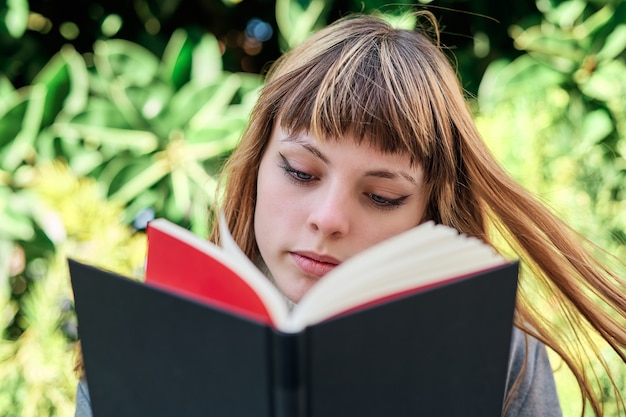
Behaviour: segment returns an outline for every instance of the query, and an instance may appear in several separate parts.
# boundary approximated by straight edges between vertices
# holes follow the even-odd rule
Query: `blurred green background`
[[[454,61],[484,137],[509,172],[593,241],[625,260],[626,251],[626,2],[622,0],[514,0],[507,2],[448,0],[386,2],[354,0],[134,0],[86,0],[71,6],[52,0],[0,0],[0,329],[0,416],[73,416],[76,376],[73,371],[77,328],[65,260],[70,255],[140,279],[145,247],[144,226],[153,217],[165,217],[206,237],[216,174],[239,138],[268,64],[320,27],[351,11],[382,13],[402,25],[411,7],[427,8],[437,15],[443,29],[442,40]],[[554,357],[558,387],[566,416],[581,415],[580,399],[574,382]],[[605,397],[608,417],[612,412],[615,398]],[[607,359],[623,369],[624,365],[608,354]],[[620,383],[626,393],[626,369]]]

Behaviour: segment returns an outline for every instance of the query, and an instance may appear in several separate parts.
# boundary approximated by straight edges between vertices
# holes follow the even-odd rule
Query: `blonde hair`
[[[278,121],[289,131],[307,131],[324,140],[339,140],[348,133],[386,152],[407,154],[423,168],[429,199],[427,217],[499,246],[503,238],[525,267],[518,299],[516,325],[545,343],[559,355],[575,375],[585,400],[597,415],[602,414],[602,404],[596,392],[598,382],[590,379],[585,365],[592,359],[603,363],[600,349],[589,334],[595,331],[625,362],[626,330],[626,284],[591,254],[596,249],[509,177],[492,156],[477,130],[456,73],[438,42],[436,20],[428,13],[422,13],[433,31],[427,36],[424,31],[396,29],[382,19],[371,15],[350,15],[319,31],[298,47],[281,56],[269,71],[265,85],[240,144],[223,169],[222,209],[237,241],[252,260],[259,256],[253,226],[258,168],[274,124]],[[534,306],[529,296],[532,292],[552,301],[558,318]],[[612,370],[605,363],[603,371],[610,378]],[[219,241],[218,232],[214,230],[210,239]],[[619,387],[613,382],[615,392],[620,399]],[[620,407],[626,411],[622,398]]]

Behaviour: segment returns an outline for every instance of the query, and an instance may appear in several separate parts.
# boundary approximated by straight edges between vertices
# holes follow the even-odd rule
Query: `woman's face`
[[[358,145],[349,137],[339,141],[320,141],[306,133],[291,134],[275,126],[269,143],[260,163],[254,224],[256,240],[262,257],[278,288],[295,303],[324,275],[345,260],[378,242],[418,225],[422,219],[426,204],[421,167],[410,165],[408,156],[383,153],[366,145]]]

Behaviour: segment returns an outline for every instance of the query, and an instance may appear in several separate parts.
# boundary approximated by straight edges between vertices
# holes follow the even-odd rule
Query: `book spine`
[[[273,399],[274,417],[307,417],[306,386],[306,371],[305,337],[305,333],[290,334],[274,331],[273,344],[273,372],[274,386]]]

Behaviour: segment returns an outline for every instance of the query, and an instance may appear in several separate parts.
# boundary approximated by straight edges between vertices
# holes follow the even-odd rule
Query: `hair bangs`
[[[364,143],[388,153],[409,154],[412,163],[429,166],[435,153],[437,130],[431,107],[427,100],[415,100],[415,97],[427,97],[428,86],[420,85],[420,80],[400,75],[409,71],[408,64],[398,60],[394,44],[379,37],[367,42],[346,42],[331,49],[306,65],[276,79],[277,85],[282,84],[281,102],[277,104],[281,126],[292,132],[304,130],[309,132],[321,140],[340,140],[348,136],[359,143]]]

